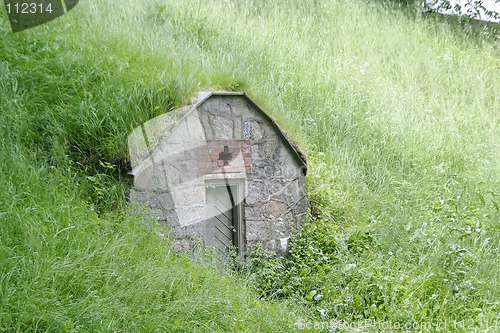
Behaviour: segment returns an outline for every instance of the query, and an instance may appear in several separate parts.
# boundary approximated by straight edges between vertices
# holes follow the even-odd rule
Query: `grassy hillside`
[[[0,11],[0,275],[0,331],[15,332],[109,331],[140,332],[269,332],[298,330],[296,320],[354,322],[367,319],[387,323],[415,323],[423,331],[437,331],[436,325],[447,326],[442,331],[496,331],[500,310],[500,94],[500,40],[493,27],[473,28],[462,22],[447,22],[375,2],[303,1],[148,1],[113,1],[83,2],[66,15],[50,23],[12,35],[4,11]],[[218,272],[208,265],[172,252],[168,240],[158,236],[156,228],[148,228],[126,203],[127,135],[137,125],[184,103],[195,92],[207,89],[245,90],[295,136],[309,152],[309,193],[314,205],[313,216],[286,260],[258,257],[230,272]]]

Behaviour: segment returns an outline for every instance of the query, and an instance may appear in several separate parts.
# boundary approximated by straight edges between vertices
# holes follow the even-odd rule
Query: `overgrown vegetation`
[[[8,332],[115,331],[222,332],[287,332],[298,330],[297,319],[346,323],[368,320],[394,324],[383,331],[402,331],[395,323],[421,323],[421,331],[497,331],[500,309],[499,243],[500,199],[499,37],[494,27],[473,28],[463,22],[450,22],[371,1],[170,1],[143,2],[123,0],[79,4],[72,12],[50,23],[16,34],[10,33],[4,11],[0,17],[0,220],[0,330]],[[308,187],[314,209],[299,238],[294,242],[289,258],[281,260],[263,253],[225,273],[171,251],[170,241],[157,235],[158,227],[145,227],[137,210],[126,205],[127,136],[134,127],[185,102],[195,92],[205,89],[245,90],[301,141],[309,153]],[[355,326],[343,326],[337,331],[356,331]],[[364,327],[365,331],[381,331],[376,327]]]

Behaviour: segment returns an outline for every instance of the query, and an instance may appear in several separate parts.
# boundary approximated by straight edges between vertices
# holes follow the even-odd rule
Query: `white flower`
[[[321,319],[324,320],[325,320],[326,316],[326,314],[327,310],[325,309],[318,309],[319,313],[320,311]]]

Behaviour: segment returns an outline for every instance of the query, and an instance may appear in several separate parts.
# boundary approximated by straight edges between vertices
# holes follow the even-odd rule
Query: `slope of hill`
[[[451,24],[368,1],[254,1],[143,1],[82,2],[68,14],[43,26],[12,35],[4,11],[0,17],[0,220],[0,330],[9,332],[82,331],[257,332],[294,331],[297,319],[354,323],[358,320],[421,325],[421,331],[436,331],[436,324],[447,326],[442,331],[470,331],[470,326],[492,331],[499,318],[500,166],[500,80],[499,37],[488,25],[479,30],[460,22]],[[245,90],[276,117],[281,125],[296,136],[309,151],[309,192],[314,204],[313,216],[287,259],[256,258],[231,272],[219,272],[203,263],[172,252],[168,241],[157,235],[157,227],[147,227],[126,203],[127,134],[141,123],[184,103],[194,92],[206,89]]]

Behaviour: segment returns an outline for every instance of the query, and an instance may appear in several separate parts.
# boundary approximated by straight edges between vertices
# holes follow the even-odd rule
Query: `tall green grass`
[[[68,174],[51,168],[22,167],[28,161],[20,159],[14,166],[16,171],[7,171],[12,177],[2,181],[1,267],[2,279],[1,283],[0,328],[1,332],[173,332],[274,331],[278,328],[284,332],[293,329],[293,316],[278,307],[258,301],[252,293],[237,284],[228,276],[223,277],[217,270],[202,262],[197,263],[174,252],[169,242],[158,235],[154,228],[147,228],[141,218],[121,213],[108,213],[101,218],[75,194],[73,188],[78,184]]]
[[[78,28],[61,20],[53,26],[41,27],[15,35],[8,32],[6,18],[2,16],[0,83],[1,98],[0,163],[0,275],[0,332],[224,332],[231,331],[254,332],[291,331],[296,317],[288,307],[261,302],[254,292],[212,266],[212,262],[195,261],[173,251],[170,241],[159,234],[166,233],[159,227],[147,226],[135,207],[128,207],[125,201],[128,169],[126,139],[129,132],[137,125],[180,104],[182,96],[180,84],[165,74],[145,75],[141,65],[154,60],[136,58],[135,74],[122,72],[128,67],[114,61],[112,57],[133,57],[125,41],[116,35],[106,35],[85,25],[93,23],[80,19]],[[140,48],[136,47],[137,56],[141,54]],[[93,51],[94,47],[100,48],[102,52]]]
[[[382,321],[449,323],[448,331],[460,331],[451,322],[463,320],[485,330],[498,320],[499,307],[500,137],[498,31],[492,27],[473,28],[462,22],[450,22],[370,1],[177,1],[165,0],[138,4],[132,1],[84,3],[54,22],[17,34],[9,34],[6,18],[2,16],[0,77],[2,129],[2,211],[3,285],[2,321],[5,330],[77,331],[80,324],[82,330],[186,330],[191,326],[203,331],[271,331],[284,323],[291,331],[294,318],[283,315],[289,308],[283,303],[278,307],[257,302],[247,315],[238,300],[240,292],[250,305],[253,293],[225,280],[231,287],[218,297],[226,282],[219,282],[216,273],[203,267],[203,281],[175,277],[197,273],[201,267],[172,254],[165,242],[119,211],[128,211],[125,201],[127,158],[126,135],[142,122],[187,102],[192,93],[206,89],[246,90],[309,150],[309,191],[313,206],[313,220],[306,224],[288,259],[258,258],[240,266],[240,272],[265,299],[283,299],[299,312],[304,306],[309,320],[346,320],[370,319]],[[129,281],[105,287],[123,258],[133,258],[118,272],[130,271]],[[165,300],[161,296],[168,287],[179,293]],[[195,286],[193,297],[186,294],[189,288],[177,281]],[[181,303],[180,315],[172,315]],[[95,288],[100,298],[91,295]],[[74,283],[76,292],[67,286]]]

